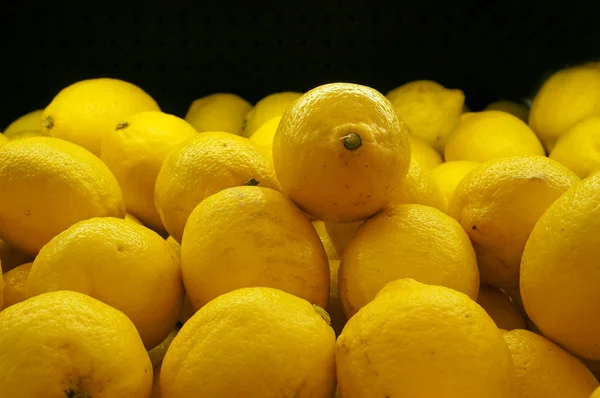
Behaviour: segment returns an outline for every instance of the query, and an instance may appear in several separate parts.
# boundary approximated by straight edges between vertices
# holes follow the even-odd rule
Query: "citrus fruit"
[[[441,211],[446,212],[447,208],[446,200],[441,191],[438,185],[428,169],[421,165],[418,161],[411,159],[408,172],[403,182],[396,186],[392,194],[391,205],[406,204],[420,204],[434,207]]]
[[[124,217],[125,211],[122,194],[115,178],[104,163],[85,149],[66,141],[48,137],[38,137],[25,140],[14,141],[0,148],[0,234],[0,238],[14,248],[33,256],[52,238],[78,221],[98,216]]]
[[[364,222],[354,239],[350,242],[343,253],[339,275],[339,289],[345,314],[349,318],[374,299],[378,292],[389,282],[397,279],[412,278],[424,283],[446,286],[461,291],[473,299],[477,298],[479,283],[479,276],[475,253],[467,235],[456,221],[435,208],[419,205],[401,205],[396,207],[391,207]]]
[[[572,188],[552,204],[541,217],[533,230],[525,248],[521,265],[521,280],[520,289],[524,305],[528,315],[546,336],[579,357],[600,360],[600,291],[597,287],[600,283],[600,269],[597,264],[600,250],[600,205],[600,173],[595,173]]]
[[[126,213],[124,219],[131,222],[141,225],[143,225],[143,223],[136,217],[132,214],[130,213]]]
[[[442,163],[442,158],[440,154],[432,147],[420,139],[414,136],[412,136],[410,140],[411,144],[411,159],[419,163],[419,165],[425,169],[430,171],[434,169]]]
[[[407,83],[389,92],[386,96],[391,102],[399,117],[407,126],[412,136],[419,138],[442,154],[448,136],[457,124],[463,110],[464,98],[463,91],[456,89],[448,89],[433,81],[421,80]]]
[[[461,116],[459,124],[450,135],[444,151],[444,156],[446,161],[466,160],[480,162],[506,157],[514,156],[545,155],[542,145],[536,135],[525,123],[515,116],[503,111],[488,111],[468,113]]]
[[[228,398],[232,397],[263,398],[300,397],[331,398],[335,389],[335,334],[313,305],[302,299],[279,290],[263,287],[239,289],[218,297],[199,310],[183,327],[171,345],[163,362],[160,383],[163,398],[194,397]]]
[[[42,136],[40,128],[36,130],[22,130],[12,133],[10,137],[10,140],[19,140],[34,137]]]
[[[0,134],[0,146],[2,146],[8,144],[10,141],[10,139],[3,134]]]
[[[171,332],[166,338],[166,339],[152,349],[147,352],[151,360],[152,366],[155,368],[159,366],[164,358],[172,342],[179,332],[179,328],[174,328]]]
[[[156,111],[149,111],[136,114],[122,121],[111,130],[106,132],[102,145],[100,158],[109,168],[115,176],[122,190],[127,211],[132,213],[146,225],[156,230],[163,230],[162,222],[154,204],[154,191],[156,179],[164,160],[171,151],[180,144],[197,136],[197,132],[189,123],[175,116]]]
[[[313,221],[312,223],[314,227],[318,234],[322,244],[326,252],[327,256],[329,260],[339,260],[339,256],[327,232],[325,225],[322,221]]]
[[[41,119],[43,110],[35,110],[24,115],[20,117],[11,123],[3,132],[6,137],[10,139],[15,139],[15,136],[20,136],[23,131],[40,131],[41,123]]]
[[[240,135],[243,133],[243,123],[247,113],[253,106],[240,96],[229,93],[216,93],[193,101],[188,110],[185,119],[188,122],[199,132],[214,131],[221,131],[233,134]]]
[[[143,226],[121,219],[105,217],[92,219],[79,222],[57,236],[44,246],[34,261],[27,282],[28,293],[32,296],[50,291],[71,290],[87,294],[125,313],[136,326],[145,345],[149,350],[162,342],[174,328],[182,305],[184,292],[179,261],[164,240],[159,235]]]
[[[251,143],[248,139],[224,132],[205,132],[185,144],[175,149],[167,156],[157,178],[155,186],[155,204],[164,226],[171,236],[180,243],[187,218],[194,208],[205,198],[226,188],[248,184],[258,184],[262,187],[275,188],[280,187],[270,164]]]
[[[244,136],[250,137],[265,123],[276,117],[283,115],[283,114],[292,103],[302,96],[302,93],[296,92],[281,92],[268,95],[260,100],[256,104],[246,115],[244,123]]]
[[[483,281],[494,286],[508,290],[515,290],[519,285],[519,271],[522,253],[530,233],[539,218],[554,201],[580,180],[577,176],[559,163],[542,156],[529,156],[527,157],[510,157],[487,162],[479,166],[462,179],[451,199],[448,214],[457,219],[470,237],[478,257],[479,267]]]
[[[4,274],[4,291],[3,295],[4,301],[4,309],[26,300],[29,297],[26,284],[29,273],[33,263],[29,262],[18,266]],[[0,308],[2,308],[1,303]]]
[[[408,170],[410,159],[410,145],[408,131],[399,120],[389,102],[379,92],[365,86],[343,83],[334,83],[317,87],[299,98],[283,115],[274,138],[273,151],[275,171],[285,193],[305,211],[321,220],[340,222],[352,222],[362,220],[374,214],[388,204],[395,186],[400,185]]]
[[[388,284],[373,301],[364,307],[350,319],[337,341],[337,373],[341,394],[343,398],[377,397],[515,398],[515,376],[510,354],[499,330],[483,309],[466,295],[449,288],[422,284],[410,279],[402,279]]]
[[[11,270],[20,265],[32,260],[32,258],[24,253],[14,249],[0,239],[0,262],[5,273]]]
[[[186,291],[195,309],[199,309],[217,296],[239,288],[258,286],[273,287],[296,295],[325,308],[329,298],[329,270],[327,256],[317,233],[309,220],[292,202],[279,192],[261,187],[233,187],[219,192],[202,201],[191,214],[186,225],[181,248],[182,270]]]
[[[559,162],[566,166],[574,172],[581,178],[584,178],[596,171],[600,170],[600,117],[591,117],[576,123],[558,138],[554,147],[549,156],[550,158]]]
[[[358,222],[342,224],[343,223],[324,222],[325,227],[328,235],[340,258],[349,242],[353,239],[357,232],[359,227],[362,225],[363,221],[358,221]]]
[[[508,295],[499,289],[492,286],[484,285],[480,285],[477,302],[494,321],[498,328],[508,331],[516,329],[525,329],[526,325],[525,319],[521,315]]]
[[[278,126],[281,119],[281,115],[270,120],[262,125],[259,129],[254,132],[250,138],[250,140],[271,163],[273,163],[273,142],[276,131]]]
[[[503,335],[511,353],[517,378],[517,389],[519,398],[587,398],[599,384],[596,379],[583,363],[557,345],[537,334],[524,330],[513,330]]]
[[[526,123],[528,122],[529,114],[529,108],[524,104],[506,100],[501,100],[488,104],[484,110],[491,110],[502,111],[513,115],[517,117],[521,120]]]
[[[152,385],[152,367],[147,353],[133,324],[123,313],[93,298],[76,292],[60,291],[34,297],[0,312],[0,397],[40,397],[105,397],[118,398],[149,397]]]
[[[432,171],[431,176],[437,184],[448,205],[458,185],[467,174],[480,164],[479,162],[465,161],[452,161],[441,164]]]
[[[113,130],[118,123],[127,119],[137,113],[145,111],[160,111],[159,107],[152,97],[135,85],[118,79],[100,78],[80,81],[65,88],[58,93],[44,111],[41,117],[42,134],[64,139],[80,145],[98,156],[100,155],[101,145],[104,135]]]

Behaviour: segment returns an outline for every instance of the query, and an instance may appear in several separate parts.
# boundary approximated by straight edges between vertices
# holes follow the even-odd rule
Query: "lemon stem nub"
[[[54,124],[54,121],[52,117],[50,116],[49,116],[45,118],[43,124],[45,128],[49,130],[53,128]]]
[[[123,122],[118,123],[116,127],[116,130],[120,130],[125,128],[129,125],[127,121],[123,121]]]
[[[260,183],[261,182],[253,178],[250,179],[243,185],[248,186],[258,186]]]
[[[315,304],[313,304],[313,307],[315,310],[328,325],[331,325],[331,320],[330,316],[324,309],[319,306]]]
[[[359,148],[362,144],[362,141],[359,135],[355,133],[351,133],[346,136],[342,137],[343,143],[345,148],[351,150],[355,150]]]

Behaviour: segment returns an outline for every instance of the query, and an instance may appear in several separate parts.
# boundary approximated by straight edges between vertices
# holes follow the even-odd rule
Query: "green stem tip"
[[[47,116],[44,120],[43,122],[43,126],[47,129],[49,130],[53,128],[54,124],[54,121],[52,117],[51,116]]]
[[[342,137],[343,143],[345,148],[349,150],[355,150],[357,149],[362,145],[362,141],[359,135],[355,133],[351,133],[346,136]]]
[[[328,325],[331,325],[331,318],[327,311],[325,310],[321,307],[315,304],[313,304],[313,307],[315,310]]]

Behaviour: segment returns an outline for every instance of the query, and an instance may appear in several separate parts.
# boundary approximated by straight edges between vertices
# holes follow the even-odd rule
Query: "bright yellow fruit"
[[[11,123],[4,131],[4,135],[10,139],[15,139],[15,136],[20,136],[21,132],[26,131],[39,131],[43,110],[35,110],[24,115],[20,117]]]
[[[526,123],[528,122],[529,114],[529,108],[524,104],[506,100],[501,100],[488,104],[484,110],[491,110],[502,111],[513,115],[517,117],[521,120]]]
[[[424,168],[418,161],[411,159],[409,170],[403,182],[396,186],[392,194],[391,205],[406,204],[420,204],[434,207],[443,212],[447,211],[447,202],[438,185],[428,169]]]
[[[525,329],[526,325],[525,320],[518,311],[508,295],[499,289],[488,285],[480,285],[479,294],[477,300],[478,304],[485,310],[499,328],[508,331],[516,329]]]
[[[442,158],[440,154],[432,147],[420,139],[413,135],[410,140],[411,142],[411,160],[417,161],[421,167],[430,171],[434,169],[442,163]]]
[[[124,219],[140,225],[143,225],[143,223],[136,217],[132,214],[130,213],[126,213]]]
[[[33,137],[37,137],[42,136],[41,129],[36,129],[38,130],[22,130],[14,133],[10,135],[10,140],[19,140]]]
[[[600,398],[600,387],[598,388],[597,388],[589,398]]]
[[[117,398],[149,397],[152,385],[152,366],[147,353],[133,324],[123,313],[91,297],[76,292],[62,291],[40,295],[13,306],[0,313],[0,396],[26,398],[106,397]]]
[[[247,114],[245,120],[245,125],[243,135],[247,137],[250,137],[265,123],[276,117],[283,115],[289,106],[295,101],[302,96],[302,93],[296,92],[281,92],[269,95],[260,100],[256,104]]]
[[[202,201],[191,214],[186,225],[182,243],[182,271],[187,293],[194,307],[198,309],[217,296],[242,287],[263,286],[277,288],[303,298],[326,309],[329,295],[329,270],[327,256],[317,233],[309,220],[290,200],[277,191],[258,187],[234,187],[219,192]]]
[[[278,189],[279,186],[272,167],[248,139],[224,132],[206,132],[172,151],[165,160],[156,181],[155,188],[155,204],[164,226],[171,236],[180,243],[187,218],[197,205],[207,197],[226,188],[258,183],[262,187]]]
[[[428,206],[416,205],[402,205],[389,208],[364,222],[354,239],[347,246],[342,257],[339,275],[339,288],[345,314],[349,318],[374,299],[378,292],[389,282],[397,279],[412,278],[424,283],[445,286],[463,292],[473,299],[477,298],[479,286],[479,275],[475,253],[467,235],[456,221],[438,210]]]
[[[276,132],[281,119],[281,115],[270,120],[262,125],[249,139],[272,164],[273,162],[273,143]]]
[[[4,274],[4,291],[3,295],[4,301],[4,309],[24,301],[29,297],[26,285],[27,279],[33,263],[29,262],[21,265]],[[0,310],[2,307],[0,298],[0,300]]]
[[[519,285],[519,271],[522,253],[530,233],[540,217],[552,203],[571,187],[580,181],[576,175],[559,163],[542,156],[504,158],[484,163],[465,176],[458,186],[450,202],[448,214],[457,219],[470,237],[478,257],[479,268],[484,282],[509,291],[517,289]]]
[[[388,204],[395,187],[401,185],[410,163],[410,145],[408,131],[399,120],[389,102],[376,90],[356,84],[336,83],[320,86],[308,92],[292,105],[283,116],[274,139],[273,151],[275,171],[285,193],[305,211],[321,220],[337,222],[352,222],[362,220],[376,213]]]
[[[135,85],[118,79],[100,78],[80,81],[69,86],[58,93],[43,112],[41,126],[43,135],[60,138],[77,144],[87,149],[96,155],[100,155],[102,140],[107,133],[114,130],[118,123],[128,119],[135,114],[146,111],[160,111],[159,107],[152,97]]]
[[[239,135],[243,135],[243,123],[247,113],[253,106],[238,95],[227,93],[216,93],[193,101],[184,119],[191,124],[198,132],[215,131],[221,131]]]
[[[520,289],[524,305],[529,316],[545,335],[577,356],[600,361],[600,289],[600,268],[597,263],[600,253],[600,173],[595,173],[560,197],[541,217],[533,230],[525,248],[521,265],[521,282]]]
[[[33,256],[52,238],[79,221],[98,216],[125,217],[125,208],[121,191],[115,178],[104,163],[85,149],[66,141],[55,138],[37,137],[24,140],[14,141],[0,148],[0,228],[0,238],[14,248]]]
[[[596,379],[583,363],[557,345],[537,334],[524,330],[513,330],[503,335],[511,353],[517,378],[518,398],[587,398],[599,384]]]
[[[386,96],[393,105],[401,121],[406,124],[412,136],[418,137],[442,154],[448,136],[457,124],[463,110],[464,98],[463,91],[456,89],[448,89],[433,81],[422,80],[407,83],[389,92]]]
[[[24,253],[14,249],[0,239],[0,262],[5,273],[11,270],[20,265],[32,260],[31,257]]]
[[[358,222],[343,224],[340,223],[324,222],[325,227],[328,235],[337,253],[341,257],[345,249],[349,242],[353,239],[357,232],[359,227],[362,225],[363,221],[358,221]]]
[[[184,292],[179,261],[171,251],[167,243],[159,235],[143,226],[125,220],[106,217],[95,218],[77,223],[51,240],[40,252],[35,260],[27,281],[28,292],[32,296],[52,291],[71,290],[87,294],[125,313],[135,325],[147,349],[151,349],[163,341],[175,326],[183,301]]]
[[[325,225],[322,221],[313,221],[312,223],[319,236],[320,239],[327,254],[328,260],[339,260],[340,257],[337,252],[327,232]]]
[[[237,397],[254,398],[279,398],[283,397],[312,398],[331,398],[335,389],[335,334],[316,309],[309,302],[279,290],[264,287],[239,289],[216,298],[201,309],[185,324],[171,345],[163,362],[160,383],[163,398],[196,397],[225,398]]]
[[[176,328],[172,330],[172,331],[163,342],[156,346],[152,349],[147,352],[151,360],[152,364],[154,368],[158,367],[161,363],[172,342],[177,335],[180,329]]]
[[[557,138],[566,132],[577,122],[591,116],[600,116],[600,68],[592,65],[583,65],[560,70],[546,81],[533,100],[530,113],[529,124],[532,128],[544,142],[549,151],[551,151]]]
[[[508,113],[499,111],[485,111],[468,113],[461,116],[459,124],[450,135],[444,153],[445,161],[466,160],[480,162],[512,156],[546,155],[542,146],[536,135],[523,121]]]
[[[396,397],[499,398],[515,398],[515,376],[510,354],[498,328],[481,307],[464,294],[445,287],[421,284],[410,279],[402,279],[388,284],[371,303],[366,306],[350,319],[337,341],[337,374],[342,398]]]
[[[438,166],[432,171],[431,175],[438,186],[448,204],[458,185],[467,174],[480,164],[479,162],[465,161],[452,161],[450,162],[446,162]]]
[[[5,134],[0,134],[0,146],[2,146],[8,144],[10,141],[11,140],[4,135]]]
[[[577,174],[580,178],[584,178],[596,171],[600,170],[600,117],[590,117],[575,124],[559,137],[553,149],[550,153],[549,157],[563,164]]]
[[[101,159],[109,168],[115,176],[122,190],[127,211],[130,212],[154,230],[165,231],[154,203],[154,195],[155,183],[163,162],[167,156],[174,148],[198,135],[196,131],[189,123],[175,116],[156,111],[139,113],[121,122],[112,131],[107,131],[102,144]]]

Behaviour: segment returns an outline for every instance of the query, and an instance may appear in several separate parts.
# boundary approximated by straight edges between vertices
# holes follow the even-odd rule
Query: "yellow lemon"
[[[501,158],[513,156],[545,155],[544,149],[533,131],[522,121],[509,113],[498,111],[484,111],[465,114],[461,116],[459,124],[453,131],[448,139],[444,154],[446,161],[466,160],[480,162]]]
[[[136,217],[130,213],[126,213],[124,219],[140,225],[143,225],[143,223]]]
[[[329,270],[327,256],[317,233],[309,220],[292,202],[279,192],[269,189],[257,187],[234,187],[219,192],[202,201],[191,214],[186,225],[182,243],[182,270],[187,293],[194,307],[198,309],[217,296],[242,287],[263,286],[277,288],[296,295],[325,308],[329,298]]]
[[[302,299],[279,290],[264,287],[239,289],[218,297],[199,310],[183,327],[171,345],[163,362],[160,383],[163,398],[196,397],[227,398],[235,397],[256,398],[304,397],[329,398],[333,396],[335,388],[335,334],[313,305]]]
[[[151,360],[152,364],[154,368],[158,367],[161,363],[172,342],[177,335],[180,329],[176,328],[172,330],[172,331],[163,342],[156,346],[148,352],[148,354]]]
[[[533,230],[525,248],[521,265],[521,280],[520,289],[524,305],[528,315],[546,336],[578,356],[600,361],[600,291],[597,287],[600,283],[600,269],[597,264],[600,253],[600,189],[600,173],[595,173],[572,188],[554,202],[541,217]]]
[[[445,287],[425,285],[410,279],[402,279],[388,284],[371,303],[366,306],[350,319],[337,341],[337,374],[342,398],[390,397],[501,398],[515,398],[515,376],[510,354],[498,328],[481,307],[464,294]]]
[[[557,72],[548,79],[536,95],[532,103],[529,120],[529,124],[544,142],[549,151],[551,151],[557,138],[566,132],[577,122],[591,116],[600,116],[600,68],[593,65],[582,65],[561,70]]]
[[[228,93],[216,93],[193,101],[184,119],[191,124],[198,132],[215,131],[222,131],[238,135],[243,134],[243,122],[248,111],[252,108],[251,104],[241,97],[237,95]]]
[[[35,110],[24,115],[20,117],[11,123],[4,131],[4,135],[10,139],[15,139],[16,136],[20,136],[23,131],[40,131],[40,124],[42,116],[43,110]]]
[[[349,242],[353,239],[357,232],[359,227],[362,225],[363,221],[358,221],[358,222],[342,224],[343,223],[324,222],[324,225],[332,243],[338,254],[341,257],[345,249]]]
[[[447,204],[450,202],[452,196],[458,185],[466,175],[480,164],[479,162],[465,161],[452,161],[441,164],[432,171],[431,176],[437,184],[445,199]]]
[[[123,313],[91,297],[76,292],[63,291],[39,295],[0,312],[0,396],[26,398],[103,397],[120,398],[149,397],[152,385],[152,365],[135,327]]]
[[[42,136],[40,129],[36,129],[38,130],[22,130],[15,132],[10,136],[10,140],[19,140],[33,137],[37,137]]]
[[[478,304],[485,310],[499,328],[508,331],[516,329],[523,329],[527,326],[525,320],[521,315],[508,295],[499,289],[488,285],[480,285],[479,294],[477,300]]]
[[[273,162],[273,143],[276,132],[281,119],[281,115],[270,120],[262,125],[249,139],[272,164]]]
[[[422,80],[407,83],[389,92],[386,96],[393,105],[401,121],[405,123],[412,135],[419,138],[442,154],[448,136],[457,124],[463,110],[464,98],[463,91],[456,89],[448,89],[433,81]]]
[[[33,256],[52,238],[78,221],[98,216],[124,217],[125,211],[122,194],[115,178],[104,163],[85,149],[66,141],[55,138],[38,137],[25,140],[14,141],[0,148],[0,228],[0,238],[14,248]]]
[[[164,230],[161,220],[154,203],[154,195],[155,183],[161,167],[166,157],[174,148],[198,135],[195,129],[187,122],[175,116],[156,111],[139,113],[119,123],[112,131],[107,131],[102,144],[101,159],[109,168],[115,176],[122,190],[127,211],[130,212],[151,228],[160,231]]]
[[[448,213],[458,221],[469,235],[477,253],[479,267],[483,281],[494,286],[508,290],[515,290],[519,285],[519,271],[522,253],[530,233],[540,217],[553,202],[580,180],[577,176],[559,163],[542,156],[531,156],[527,157],[510,157],[487,162],[476,168],[465,177],[458,186],[451,200]]]
[[[8,144],[10,141],[10,139],[3,134],[0,134],[0,146],[2,146]]]
[[[475,253],[467,235],[456,221],[438,210],[428,206],[416,205],[402,205],[389,208],[364,222],[354,239],[347,246],[343,254],[339,274],[339,288],[345,314],[349,318],[374,299],[376,295],[388,282],[403,278],[412,278],[424,283],[446,286],[462,292],[474,299],[478,298],[479,276]]]
[[[589,398],[600,398],[600,387],[596,389]]]
[[[130,83],[118,79],[101,78],[80,81],[69,86],[58,93],[44,111],[41,118],[42,134],[64,139],[77,144],[87,149],[96,155],[100,155],[101,145],[104,135],[113,130],[118,123],[127,119],[139,112],[160,110],[154,99],[140,88]]]
[[[590,117],[575,124],[559,137],[553,149],[550,153],[549,157],[563,164],[577,174],[580,178],[584,178],[596,171],[600,170],[600,117]]]
[[[1,240],[0,241],[0,262],[5,273],[11,270],[20,265],[32,260],[32,258],[26,254],[17,250],[16,250]]]
[[[183,302],[184,292],[179,261],[162,238],[154,232],[144,227],[125,220],[106,217],[87,220],[74,225],[54,238],[43,248],[35,259],[27,281],[28,293],[32,296],[48,292],[62,290],[72,290],[87,294],[121,311],[130,318],[137,328],[146,347],[150,349],[162,342],[174,328]]]
[[[600,385],[596,379],[583,363],[557,345],[537,334],[524,330],[513,330],[503,335],[511,353],[517,378],[518,397],[523,398],[587,398]]]
[[[9,271],[4,274],[4,291],[3,295],[4,301],[4,309],[24,301],[29,297],[26,285],[27,279],[33,263],[29,262],[21,265]]]
[[[302,93],[296,92],[281,92],[268,95],[256,103],[256,105],[247,113],[244,124],[244,130],[243,135],[250,138],[263,124],[274,118],[282,115],[292,103],[302,96]]]
[[[447,208],[446,200],[441,191],[438,185],[428,169],[424,168],[419,162],[411,159],[410,165],[408,173],[401,184],[397,185],[392,194],[391,205],[404,204],[420,204],[434,207],[441,211],[446,212]]]
[[[442,158],[440,154],[432,147],[417,137],[413,136],[410,140],[411,144],[411,159],[418,162],[424,169],[431,171],[442,163]]]
[[[399,120],[389,102],[379,92],[365,86],[343,83],[335,83],[317,87],[304,95],[293,104],[282,117],[274,139],[273,151],[275,171],[285,193],[305,211],[321,220],[340,222],[352,222],[362,220],[376,213],[389,203],[395,186],[399,186],[407,173],[410,161],[410,145],[408,132]]]
[[[328,260],[339,260],[339,256],[327,232],[325,225],[322,221],[313,221],[312,223],[319,236],[320,239],[327,254]]]
[[[521,120],[526,123],[528,122],[529,114],[529,108],[524,104],[519,103],[512,101],[505,100],[501,100],[488,104],[484,110],[491,110],[502,111],[513,115],[517,117]]]

